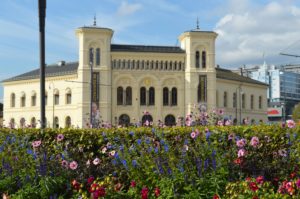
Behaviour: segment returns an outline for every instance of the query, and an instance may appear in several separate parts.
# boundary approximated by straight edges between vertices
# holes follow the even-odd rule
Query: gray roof
[[[116,44],[111,44],[111,51],[114,52],[145,52],[170,53],[185,53],[185,51],[179,47],[177,46],[157,46],[139,45],[134,45]]]
[[[216,77],[222,79],[237,81],[242,82],[253,84],[257,84],[267,86],[269,85],[262,82],[252,79],[248,77],[242,76],[231,71],[226,69],[220,68],[216,68]]]
[[[48,65],[45,70],[45,73],[46,77],[62,76],[66,75],[75,74],[77,73],[78,66],[78,62],[68,62],[70,63],[65,63],[65,65],[61,65],[61,66],[58,64]],[[36,69],[20,75],[7,79],[6,79],[1,82],[19,81],[21,80],[36,79],[40,77],[40,69]]]

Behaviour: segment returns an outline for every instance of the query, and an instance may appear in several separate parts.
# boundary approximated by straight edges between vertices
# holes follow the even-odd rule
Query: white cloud
[[[131,15],[135,13],[141,9],[142,9],[142,5],[137,3],[133,4],[132,4],[127,3],[129,2],[123,1],[118,9],[117,14],[118,15],[122,16],[126,16]]]
[[[286,62],[287,58],[279,56],[280,51],[299,39],[300,31],[300,8],[294,5],[275,2],[270,3],[265,5],[249,4],[249,1],[244,0],[235,8],[233,8],[219,20],[215,27],[215,31],[220,34],[217,40],[217,62],[225,67],[236,67],[245,64],[259,64],[263,62],[262,58],[262,54],[265,53],[270,64],[277,64]],[[293,54],[300,54],[300,46],[297,48],[287,50],[294,51]],[[238,0],[231,0],[229,5],[231,5]],[[247,9],[244,5],[248,5]],[[236,9],[241,7],[241,10]]]

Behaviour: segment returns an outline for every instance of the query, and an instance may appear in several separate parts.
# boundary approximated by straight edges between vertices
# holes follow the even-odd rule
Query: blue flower
[[[152,129],[152,133],[155,133],[155,130],[157,129],[153,128]]]
[[[124,158],[121,162],[126,169],[127,169],[127,162]]]
[[[168,153],[169,149],[168,145],[164,145],[164,149],[166,153],[167,151]]]
[[[141,139],[138,139],[137,141],[138,145],[141,145],[141,141],[142,143]]]
[[[204,169],[207,170],[209,166],[209,160],[207,158],[204,163]]]
[[[211,135],[211,132],[209,131],[207,131],[206,134],[206,140],[210,140],[209,139]]]
[[[158,147],[155,147],[154,152],[157,153],[158,153]]]
[[[188,145],[189,143],[188,139],[185,139],[184,144],[184,145]]]
[[[145,140],[146,144],[150,144],[150,138],[147,137]]]
[[[134,136],[134,132],[132,130],[131,132],[130,130],[129,135]]]
[[[122,151],[123,153],[124,149],[124,145],[122,145],[119,147],[120,151]]]
[[[137,167],[137,161],[136,160],[132,160],[132,165],[133,167]]]
[[[151,153],[153,149],[151,146],[148,148],[148,153]]]
[[[160,140],[160,142],[163,146],[165,144],[164,140]]]
[[[114,165],[114,167],[117,163],[116,159],[113,159],[112,161],[112,165]]]

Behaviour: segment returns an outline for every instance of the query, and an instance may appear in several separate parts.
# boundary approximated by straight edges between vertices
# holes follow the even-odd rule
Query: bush
[[[289,175],[294,172],[297,177],[299,173],[296,169],[299,165],[300,145],[299,128],[284,128],[277,126],[226,126],[159,128],[142,127],[138,128],[120,128],[89,130],[63,129],[58,130],[46,129],[42,132],[34,129],[1,129],[0,142],[0,191],[16,198],[26,198],[27,194],[34,198],[76,198],[80,197],[87,198],[98,198],[104,196],[108,198],[215,198],[224,195],[233,194],[240,195],[247,184],[238,184],[248,177],[256,178],[263,175],[267,191],[270,183],[274,178],[283,180]],[[271,194],[278,192],[267,192]]]

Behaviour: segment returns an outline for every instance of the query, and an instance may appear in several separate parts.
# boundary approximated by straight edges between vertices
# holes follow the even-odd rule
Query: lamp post
[[[241,89],[241,83],[239,86],[239,114],[240,126],[242,123],[242,105],[243,101],[242,97],[243,91]]]
[[[90,65],[90,125],[93,129],[93,122],[92,124],[93,120],[92,118],[93,116],[92,112],[93,110],[93,60],[94,58],[93,53],[94,53],[92,49],[90,51],[90,63],[89,61]]]
[[[46,5],[46,0],[40,0],[38,1],[39,15],[39,25],[40,49],[40,107],[41,105],[40,113],[41,125],[41,129],[44,129],[45,127],[45,25]]]

